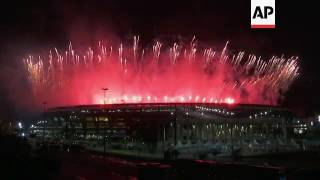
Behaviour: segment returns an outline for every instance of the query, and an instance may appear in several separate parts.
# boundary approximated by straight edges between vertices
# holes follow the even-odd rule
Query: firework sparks
[[[221,103],[252,103],[275,104],[281,92],[286,92],[293,82],[299,75],[298,57],[287,58],[274,56],[267,60],[253,54],[247,54],[242,51],[231,55],[228,50],[228,41],[221,51],[212,48],[198,49],[195,37],[186,45],[175,42],[167,49],[161,41],[155,41],[150,51],[148,47],[139,47],[140,36],[135,36],[133,40],[133,46],[118,45],[118,51],[113,52],[113,47],[99,42],[96,49],[89,47],[86,52],[79,53],[69,44],[68,49],[62,54],[56,48],[45,56],[27,56],[23,61],[28,74],[28,78],[33,88],[33,93],[40,99],[50,99],[53,104],[86,104],[106,102],[111,103],[131,103],[180,102]],[[110,89],[105,100],[99,90],[102,86]]]

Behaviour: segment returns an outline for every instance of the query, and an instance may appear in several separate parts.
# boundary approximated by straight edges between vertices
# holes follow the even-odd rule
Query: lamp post
[[[106,125],[104,121],[103,125],[104,123],[103,130],[103,143],[104,151],[103,149],[104,155],[105,158],[106,150],[106,136],[105,138],[106,134]],[[107,88],[102,88],[101,90],[103,91],[104,95],[104,99],[103,100],[105,106],[106,103],[106,91],[110,89]]]

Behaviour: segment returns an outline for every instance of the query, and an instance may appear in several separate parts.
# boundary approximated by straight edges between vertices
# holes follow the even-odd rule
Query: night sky
[[[161,37],[182,37],[189,38],[195,35],[201,42],[222,44],[226,41],[230,41],[231,49],[244,50],[267,57],[274,55],[299,56],[301,69],[299,78],[293,85],[280,105],[292,108],[300,115],[307,115],[320,111],[320,104],[319,87],[320,79],[318,47],[319,37],[319,28],[317,28],[319,21],[316,6],[306,1],[307,5],[300,1],[296,2],[280,0],[276,0],[276,29],[250,29],[250,1],[238,0],[235,4],[235,1],[219,1],[209,0],[205,1],[175,2],[165,0],[157,1],[152,1],[96,0],[88,1],[84,0],[68,1],[48,0],[26,1],[11,0],[7,2],[1,0],[0,14],[0,119],[14,119],[30,112],[30,108],[26,108],[31,92],[23,71],[22,58],[30,52],[38,52],[51,47],[65,48],[70,40],[76,45],[91,44],[110,36],[121,40],[125,40],[133,35],[140,35],[143,42],[152,42],[153,39]]]

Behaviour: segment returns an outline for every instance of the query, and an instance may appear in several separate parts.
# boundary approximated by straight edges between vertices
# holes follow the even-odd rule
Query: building
[[[297,151],[300,147],[293,138],[293,115],[290,110],[275,106],[257,105],[233,104],[199,103],[154,103],[150,104],[123,104],[89,105],[51,108],[44,115],[44,120],[37,121],[31,128],[31,133],[33,133],[38,137],[44,137],[48,140],[57,140],[65,142],[80,142],[89,148],[101,150],[105,142],[107,151],[143,154],[147,154],[161,157],[166,152],[173,149],[177,151],[180,157],[191,158],[201,155],[212,156],[229,156],[236,153],[243,156],[254,155],[284,151]]]

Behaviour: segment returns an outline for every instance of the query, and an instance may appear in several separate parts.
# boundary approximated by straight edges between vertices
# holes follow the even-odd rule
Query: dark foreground
[[[103,155],[85,151],[80,148],[69,146],[65,149],[61,150],[52,146],[44,146],[35,150],[29,145],[25,139],[20,139],[13,136],[2,136],[0,139],[0,158],[1,170],[0,179],[66,179],[70,180],[75,179],[83,180],[90,179],[109,179],[113,180],[130,179],[150,179],[154,180],[161,179],[227,179],[288,179],[292,180],[301,179],[320,179],[320,163],[318,154],[311,154],[304,156],[299,154],[292,156],[279,155],[278,157],[265,157],[262,159],[245,159],[222,162],[195,160],[197,161],[185,160],[167,161],[145,160],[112,156],[108,155],[104,157]]]

